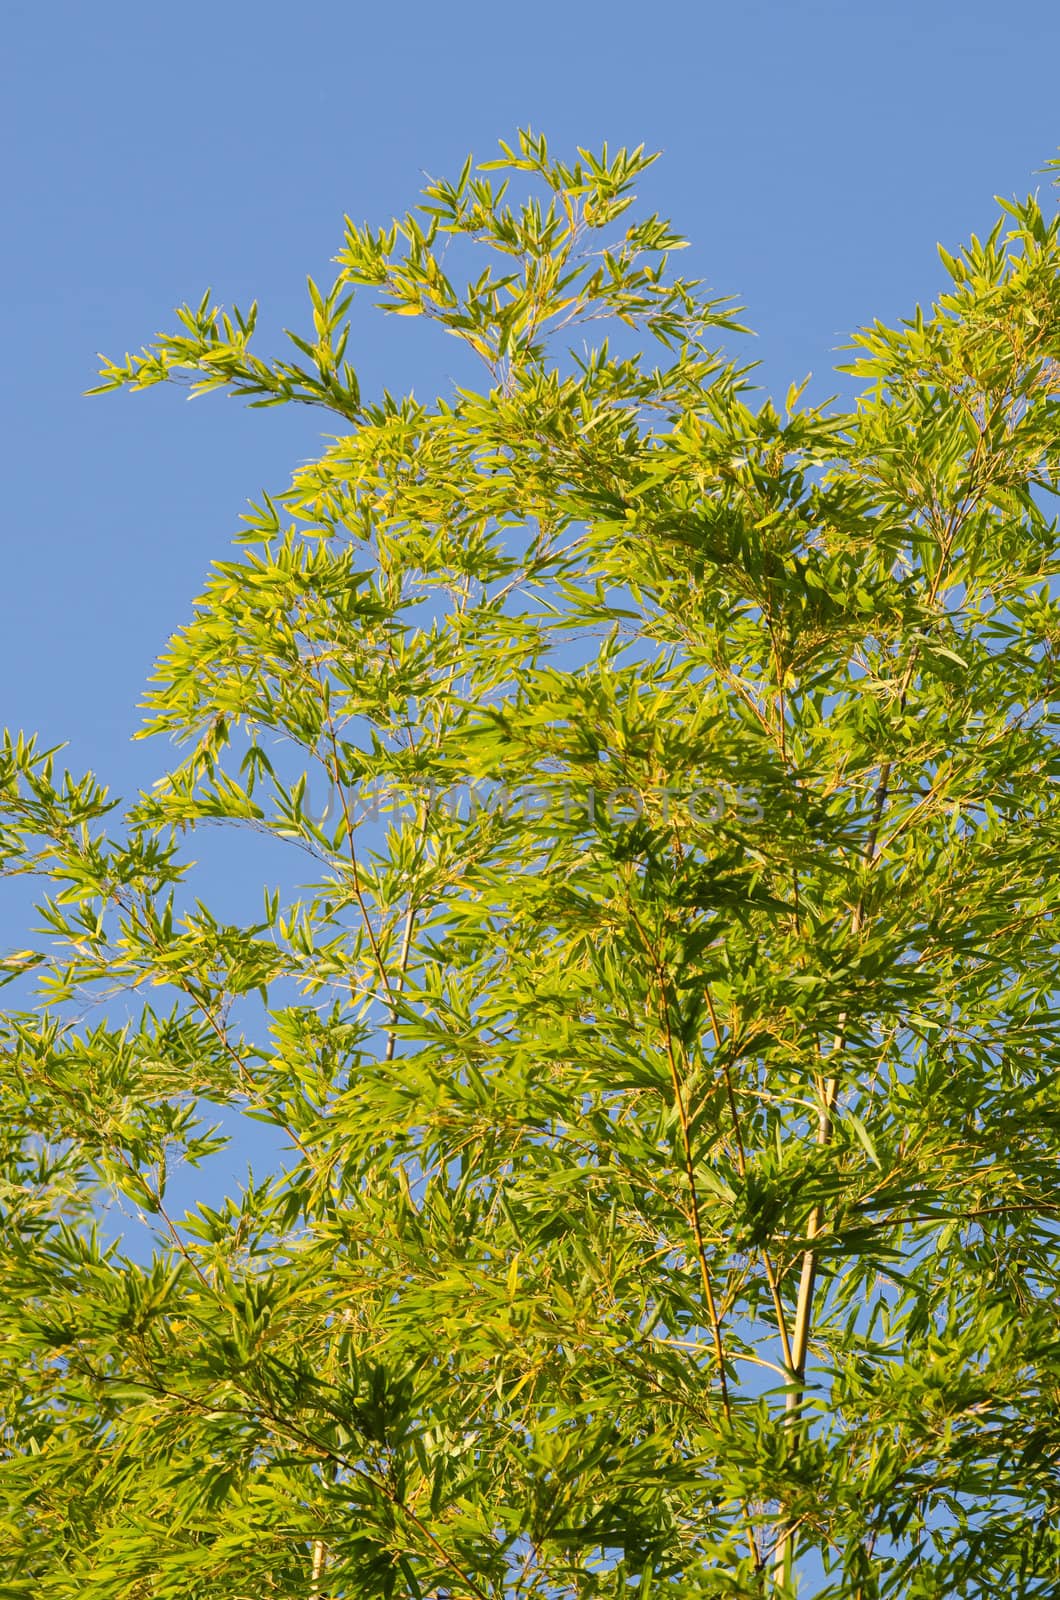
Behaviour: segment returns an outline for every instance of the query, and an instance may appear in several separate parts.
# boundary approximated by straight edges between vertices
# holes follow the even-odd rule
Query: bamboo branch
[[[823,1207],[814,1206],[807,1225],[807,1238],[811,1243],[802,1256],[792,1337],[793,1381],[785,1400],[785,1426],[792,1431],[792,1443],[796,1445],[805,1392],[805,1377],[813,1319],[818,1256],[811,1244],[824,1227]],[[893,773],[893,761],[887,758],[881,765],[872,809],[866,863],[871,874],[881,856],[879,841]],[[821,1148],[831,1141],[839,1080],[835,1074],[817,1079],[819,1108],[816,1144]],[[785,1522],[774,1550],[774,1577],[779,1590],[791,1585],[796,1523]],[[957,511],[953,512],[942,531],[938,565],[929,586],[928,604],[934,604],[961,522]],[[899,715],[904,713],[919,654],[914,645],[902,676],[898,695]],[[865,890],[863,886],[851,918],[851,932],[855,937],[864,927]],[[842,1013],[831,1053],[833,1057],[844,1047],[849,1014]]]
[[[311,1584],[312,1588],[312,1600],[324,1600],[323,1592],[320,1586],[326,1562],[327,1549],[324,1541],[318,1538],[313,1541],[312,1550]]]

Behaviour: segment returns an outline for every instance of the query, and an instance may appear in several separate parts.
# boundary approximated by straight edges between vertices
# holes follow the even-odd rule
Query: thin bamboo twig
[[[788,1328],[777,1276],[767,1248],[764,1244],[760,1252],[776,1318],[784,1362],[789,1382],[795,1377]],[[730,1115],[733,1125],[738,1170],[741,1180],[745,1179],[747,1167],[746,1154],[729,1063],[724,1061],[723,1073]],[[709,984],[704,991],[716,1048],[721,1049],[721,1034]]]
[[[665,1045],[681,1132],[686,1179],[688,1185],[690,1210],[704,1300],[707,1309],[718,1372],[723,1411],[727,1423],[731,1425],[732,1414],[721,1322],[708,1266],[694,1162],[687,1105],[677,1062],[669,1013],[670,1009],[666,978],[653,951],[645,938],[645,945],[654,968],[660,996]],[[743,1506],[749,1550],[756,1570],[761,1569],[761,1555],[748,1507]],[[644,931],[634,913],[634,922],[644,939]]]

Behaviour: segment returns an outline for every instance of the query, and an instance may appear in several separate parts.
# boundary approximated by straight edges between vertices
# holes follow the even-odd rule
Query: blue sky
[[[1055,64],[1060,57],[1060,7],[1042,1],[1004,8],[979,0],[898,0],[883,7],[833,0],[641,5],[539,1],[521,8],[467,0],[375,8],[324,0],[305,10],[261,0],[175,6],[8,3],[3,95],[8,250],[1,256],[7,353],[0,434],[5,444],[4,625],[0,632],[0,723],[69,744],[68,760],[128,797],[163,771],[171,752],[157,741],[131,743],[152,661],[187,617],[211,560],[224,558],[248,498],[285,487],[292,466],[317,452],[327,419],[305,409],[250,411],[218,395],[189,403],[178,390],[85,399],[97,373],[96,351],[118,356],[174,324],[173,307],[210,287],[222,302],[260,300],[266,338],[306,322],[305,273],[326,280],[345,214],[380,225],[415,201],[423,174],[455,175],[469,150],[486,160],[522,124],[546,131],[554,149],[642,143],[665,152],[641,190],[644,207],[661,210],[693,243],[680,268],[744,303],[764,386],[781,391],[813,370],[818,398],[835,389],[828,373],[849,330],[875,316],[897,320],[943,286],[935,241],[953,245],[993,222],[993,193],[1025,192],[1060,143]],[[446,357],[415,322],[378,315],[359,318],[350,350],[365,395],[414,387],[422,398],[449,386]],[[210,865],[210,903],[224,916],[234,901],[260,906],[261,862],[195,843]],[[5,893],[0,942],[26,943],[26,929]]]
[[[249,412],[218,396],[188,404],[178,392],[83,399],[96,374],[95,351],[119,355],[172,324],[172,307],[211,286],[221,301],[260,299],[266,329],[303,325],[306,271],[322,279],[341,240],[342,213],[382,223],[414,201],[422,173],[455,173],[469,149],[485,159],[521,124],[544,129],[558,151],[606,140],[663,149],[643,196],[694,241],[680,265],[745,303],[765,384],[780,390],[812,369],[824,394],[835,348],[859,321],[900,317],[942,285],[935,240],[953,244],[993,221],[993,193],[1026,192],[1060,141],[1055,65],[1060,56],[1060,8],[1043,0],[1004,7],[978,0],[715,3],[486,5],[474,0],[372,7],[321,0],[309,9],[243,0],[175,6],[8,3],[4,94],[7,246],[2,258],[7,355],[1,436],[7,448],[0,721],[69,742],[72,765],[93,768],[122,793],[150,780],[165,762],[165,749],[129,742],[145,677],[168,635],[186,619],[210,559],[224,557],[246,498],[284,486],[291,466],[313,453],[323,424],[304,410]],[[365,390],[445,387],[446,374],[404,322],[379,317],[361,322],[353,355]]]
[[[745,304],[763,384],[780,392],[812,370],[817,398],[834,391],[830,370],[849,331],[874,316],[897,320],[943,286],[935,241],[953,246],[994,220],[993,193],[1025,193],[1060,142],[1054,62],[1060,57],[1060,9],[1048,2],[1001,8],[980,0],[900,0],[882,7],[831,0],[624,4],[486,5],[477,0],[371,8],[322,0],[307,10],[262,0],[174,6],[8,3],[2,105],[8,249],[1,255],[8,373],[0,394],[5,448],[4,625],[0,632],[0,723],[69,744],[67,760],[129,798],[166,768],[168,746],[131,740],[151,663],[188,614],[211,560],[225,558],[247,500],[286,486],[292,466],[316,453],[329,419],[301,408],[252,412],[218,395],[189,403],[178,390],[85,399],[97,375],[96,351],[118,356],[174,324],[173,307],[210,287],[222,302],[259,300],[265,340],[307,321],[305,273],[327,280],[345,214],[380,225],[416,201],[423,174],[455,176],[469,150],[486,159],[523,124],[545,131],[557,153],[607,142],[662,149],[641,196],[693,241],[680,268]],[[425,339],[418,322],[359,316],[350,350],[365,395],[414,387],[423,399],[449,386],[449,341]],[[194,841],[218,915],[256,914],[270,869],[224,839]],[[0,944],[28,942],[22,906],[3,884]]]

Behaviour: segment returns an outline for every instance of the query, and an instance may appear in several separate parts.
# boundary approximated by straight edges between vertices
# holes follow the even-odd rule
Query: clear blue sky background
[[[1060,7],[1052,0],[1001,6],[988,0],[743,0],[601,5],[596,0],[384,5],[187,0],[179,6],[10,0],[5,12],[5,188],[3,441],[6,449],[0,723],[36,729],[126,793],[161,770],[166,751],[128,741],[153,657],[185,618],[210,560],[224,556],[247,497],[285,486],[290,466],[313,453],[324,422],[305,410],[249,412],[218,396],[188,404],[176,391],[85,400],[100,351],[119,355],[173,322],[172,307],[211,286],[222,301],[260,299],[264,327],[304,326],[304,273],[326,277],[345,212],[381,223],[415,200],[421,173],[455,173],[469,149],[486,159],[518,125],[533,123],[562,151],[608,139],[663,149],[643,195],[694,241],[680,265],[746,303],[765,383],[781,390],[812,368],[826,393],[835,346],[862,320],[903,316],[942,285],[935,240],[951,245],[993,221],[993,193],[1025,192],[1060,142]],[[447,374],[405,321],[378,316],[359,323],[353,356],[365,389],[444,386]]]
[[[861,321],[904,316],[943,285],[935,247],[991,227],[994,193],[1025,193],[1060,142],[1060,9],[1055,0],[893,0],[885,5],[846,0],[673,0],[664,5],[545,0],[519,6],[464,0],[371,7],[320,0],[305,8],[262,0],[186,0],[179,5],[8,0],[3,79],[5,377],[0,394],[5,473],[0,722],[70,744],[69,760],[129,795],[165,768],[167,748],[129,741],[152,660],[188,615],[210,560],[225,557],[247,498],[285,487],[292,465],[314,454],[325,420],[303,409],[249,412],[218,395],[189,404],[177,390],[87,400],[99,350],[117,356],[173,324],[172,307],[211,288],[223,302],[260,300],[265,329],[305,326],[305,272],[323,280],[341,240],[343,212],[381,224],[416,200],[422,173],[455,174],[469,150],[486,159],[522,124],[545,130],[558,152],[608,141],[663,149],[642,196],[694,241],[680,267],[745,303],[765,384],[780,391],[813,370],[817,395],[828,393],[836,348]],[[448,383],[443,354],[406,319],[360,318],[350,352],[366,393],[415,387],[423,397]],[[209,902],[253,890],[255,865],[213,852]],[[26,938],[5,914],[0,943]]]

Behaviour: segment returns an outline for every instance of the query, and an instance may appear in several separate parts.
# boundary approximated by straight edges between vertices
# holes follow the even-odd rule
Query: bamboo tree
[[[1030,197],[944,263],[951,285],[931,311],[856,335],[854,409],[764,400],[725,343],[741,335],[734,308],[671,269],[683,241],[657,216],[630,221],[634,190],[654,157],[622,150],[562,161],[528,131],[494,161],[427,186],[420,207],[382,231],[348,222],[332,286],[309,285],[311,325],[287,361],[256,354],[256,311],[183,306],[177,331],[102,370],[103,390],[172,384],[321,409],[328,446],[258,505],[156,668],[142,734],[182,746],[163,780],[124,810],[32,739],[9,735],[0,762],[0,855],[5,873],[40,882],[37,926],[3,967],[14,998],[2,1021],[0,1598],[598,1600],[621,1596],[1026,1597],[1057,1591],[1058,1286],[1057,659],[1058,221]],[[352,296],[367,289],[389,313],[436,322],[465,360],[456,388],[436,401],[362,396],[348,353]],[[218,1207],[174,1203],[175,1173],[219,1158],[221,1113],[269,1123],[289,1154]],[[223,923],[193,862],[197,833],[220,826],[273,853],[262,911]]]

